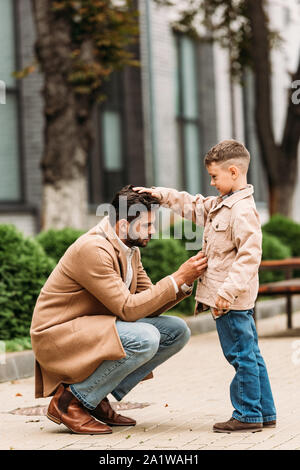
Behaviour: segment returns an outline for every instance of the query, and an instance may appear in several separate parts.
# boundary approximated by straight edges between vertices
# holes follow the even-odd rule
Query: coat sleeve
[[[262,233],[258,213],[254,208],[249,210],[236,215],[232,227],[232,236],[236,246],[237,252],[236,256],[229,273],[223,284],[218,291],[218,295],[233,303],[235,299],[240,294],[246,290],[252,277],[257,275],[261,260],[262,250]]]
[[[188,293],[184,293],[180,288],[179,291],[176,296],[176,299],[170,302],[169,302],[159,309],[151,314],[152,315],[148,315],[148,317],[154,317],[159,315],[167,311],[177,304],[178,303],[185,298],[190,296],[192,294],[193,290],[189,291]]]
[[[153,286],[152,282],[143,267],[142,263],[140,258],[139,262],[137,278],[137,293],[147,289]],[[171,301],[164,305],[156,311],[146,317],[152,317],[157,316],[165,312],[171,308],[182,300],[192,294],[193,289],[191,287],[191,291],[185,294],[180,288],[176,295],[176,299]]]
[[[155,284],[150,286],[138,293],[132,294],[129,290],[116,270],[114,264],[112,256],[105,248],[97,247],[96,251],[90,249],[89,245],[82,245],[77,253],[77,267],[73,273],[76,281],[93,295],[113,314],[124,321],[135,321],[140,318],[143,318],[156,311],[169,302],[176,299],[176,295],[174,286],[170,277],[167,276]],[[145,287],[145,277],[143,277],[144,282]]]
[[[160,205],[171,209],[185,219],[192,220],[196,225],[203,226],[205,223],[207,215],[213,203],[217,199],[214,197],[205,197],[200,194],[192,195],[185,191],[179,191],[175,189],[163,187],[153,187],[160,195]]]

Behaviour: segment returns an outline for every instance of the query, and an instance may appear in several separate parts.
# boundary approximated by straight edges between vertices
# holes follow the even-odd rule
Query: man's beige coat
[[[184,191],[180,192],[174,189],[161,187],[155,187],[155,191],[159,193],[161,205],[170,208],[175,212],[188,219],[193,220],[196,224],[204,227],[202,250],[208,258],[208,268],[197,281],[196,300],[200,305],[214,307],[218,294],[230,302],[232,310],[247,310],[254,307],[259,285],[258,273],[262,252],[262,235],[260,222],[253,196],[254,189],[252,185],[248,185],[245,189],[236,192],[224,199],[220,197],[205,197],[200,194],[194,196]],[[198,307],[197,312],[202,310]]]
[[[128,261],[106,216],[101,222],[84,234],[69,247],[50,275],[42,289],[36,303],[32,319],[31,332],[32,347],[36,358],[35,369],[35,398],[53,395],[60,383],[75,383],[84,380],[105,360],[117,360],[126,356],[115,325],[117,319],[130,322],[149,316],[156,316],[167,310],[187,296],[181,290],[176,294],[172,280],[169,275],[153,285],[142,266],[139,249],[135,251],[132,260],[133,279],[129,290],[124,283]]]

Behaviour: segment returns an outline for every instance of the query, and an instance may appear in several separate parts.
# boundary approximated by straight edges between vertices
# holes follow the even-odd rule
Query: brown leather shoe
[[[88,410],[90,414],[99,420],[112,426],[131,426],[136,425],[136,420],[130,418],[116,413],[111,406],[106,396],[98,405],[94,410]]]
[[[263,422],[263,427],[266,428],[275,428],[276,426],[276,420],[271,420],[273,421]]]
[[[258,432],[262,431],[263,425],[262,423],[253,423],[243,422],[239,421],[232,417],[226,422],[216,423],[213,427],[213,431],[216,432],[224,433],[239,432]]]
[[[95,420],[86,410],[82,403],[69,391],[61,384],[57,390],[50,403],[48,408],[47,415],[48,418],[58,424],[62,423],[71,431],[77,434],[105,434],[112,433],[112,429],[108,426]]]

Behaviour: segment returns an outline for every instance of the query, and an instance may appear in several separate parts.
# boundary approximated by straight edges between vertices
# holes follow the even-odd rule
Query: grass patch
[[[16,338],[4,341],[5,343],[5,351],[8,352],[14,352],[28,350],[32,349],[30,337],[19,337],[21,338]]]

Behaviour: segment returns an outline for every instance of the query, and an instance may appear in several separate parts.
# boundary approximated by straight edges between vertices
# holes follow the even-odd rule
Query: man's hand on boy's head
[[[230,302],[222,297],[218,295],[215,303],[216,307],[216,309],[214,309],[214,314],[218,316],[228,312],[228,311],[230,307]]]
[[[155,187],[151,188],[143,187],[134,187],[131,189],[139,193],[144,193],[142,192],[150,193],[153,197],[157,198],[160,203],[161,199],[161,195],[160,192],[155,190]]]

